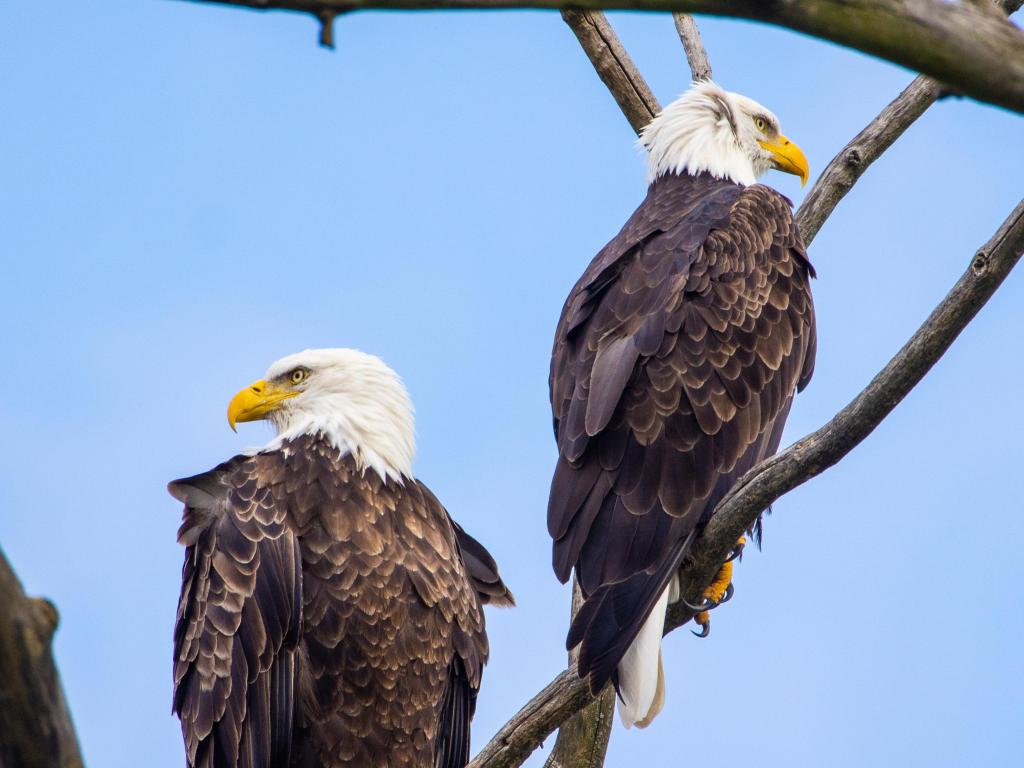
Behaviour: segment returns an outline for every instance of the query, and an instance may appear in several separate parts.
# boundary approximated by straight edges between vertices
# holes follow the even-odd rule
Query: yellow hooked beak
[[[270,384],[263,380],[259,380],[236,394],[229,403],[227,414],[229,424],[233,431],[237,431],[236,422],[248,422],[262,419],[276,408],[281,401],[297,396],[299,392],[289,390],[279,386]]]
[[[799,147],[780,133],[773,141],[766,141],[758,140],[759,144],[771,153],[773,161],[773,167],[778,170],[799,176],[802,186],[806,184],[809,174],[809,168],[805,155]]]

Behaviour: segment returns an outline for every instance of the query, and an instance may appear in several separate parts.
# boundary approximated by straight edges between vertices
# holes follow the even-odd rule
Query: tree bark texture
[[[963,95],[1024,113],[1024,32],[1005,19],[971,4],[942,2],[937,0],[726,0],[577,0],[572,7],[579,10],[635,10],[696,13],[750,19],[781,26],[866,52],[933,77]],[[525,9],[562,9],[565,0],[190,0],[196,2],[227,4],[261,10],[290,10],[310,13],[321,19],[345,12],[378,9],[401,10],[471,9],[480,10]]]
[[[53,604],[43,598],[28,598],[8,562],[0,550],[0,768],[80,768],[83,764],[58,674],[51,652],[51,642],[58,623],[58,614]]]
[[[565,10],[560,14],[567,25],[571,28],[601,79],[612,94],[628,122],[637,134],[660,112],[661,106],[602,12]]]

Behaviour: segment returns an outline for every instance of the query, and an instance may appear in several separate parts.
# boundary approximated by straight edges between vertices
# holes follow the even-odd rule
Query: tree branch
[[[511,768],[522,764],[560,724],[594,700],[587,683],[578,677],[576,666],[572,666],[560,674],[528,703],[507,723],[500,730],[469,764],[466,768]]]
[[[693,80],[712,80],[712,69],[696,23],[691,15],[682,13],[673,13],[673,18],[677,32],[684,47]]]
[[[599,11],[584,11],[562,10],[562,17],[575,34],[581,46],[637,135],[661,110],[660,104],[639,72],[603,13]]]
[[[917,76],[910,85],[836,155],[817,179],[794,216],[805,244],[810,244],[827,218],[831,215],[838,203],[850,190],[871,163],[878,159],[938,98],[943,89],[936,81],[924,76]]]
[[[910,85],[836,155],[817,179],[795,215],[800,232],[806,244],[811,242],[839,202],[850,190],[871,163],[878,159],[945,91],[937,81],[919,75]],[[985,2],[992,12],[1009,14],[1019,9],[1024,0],[978,0]]]
[[[51,641],[58,622],[57,611],[49,601],[26,596],[14,572],[0,550],[0,766],[24,768],[81,768],[82,764],[76,737],[50,650]]]
[[[792,29],[869,53],[928,75],[973,98],[1024,113],[1024,34],[1015,26],[970,4],[942,2],[935,0],[709,0],[575,0],[574,7],[584,10],[633,10],[689,12],[751,19]],[[316,14],[374,9],[415,10],[442,9],[502,9],[525,8],[559,9],[566,0],[190,0],[194,2],[226,4],[263,10],[278,9]]]
[[[786,493],[833,466],[863,441],[925,376],[992,295],[1024,254],[1024,203],[1023,199],[993,236],[973,257],[968,269],[927,320],[870,384],[826,425],[748,472],[720,503],[692,549],[680,573],[682,598],[697,603],[739,537],[751,526],[762,511]],[[472,763],[469,768],[511,768],[518,765],[564,720],[593,700],[586,682],[577,678],[575,666],[563,672],[502,728]],[[679,602],[671,606],[666,620],[666,634],[690,620],[693,613]]]
[[[615,708],[615,691],[607,685],[601,695],[559,726],[556,742],[543,768],[602,768],[609,743]],[[583,605],[584,599],[578,583],[574,580],[570,616],[570,624]],[[579,654],[579,646],[569,652],[569,668],[576,667]]]
[[[591,701],[582,709],[560,725],[556,743],[543,768],[601,768],[604,764],[614,716],[616,701],[614,688],[608,685],[597,699]]]

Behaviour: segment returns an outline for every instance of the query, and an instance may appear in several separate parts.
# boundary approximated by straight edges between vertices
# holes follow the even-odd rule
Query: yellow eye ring
[[[308,371],[300,368],[293,371],[290,375],[290,379],[292,384],[296,385],[302,383],[308,376]]]
[[[755,117],[754,122],[757,129],[763,132],[767,126],[765,119],[761,117]]]

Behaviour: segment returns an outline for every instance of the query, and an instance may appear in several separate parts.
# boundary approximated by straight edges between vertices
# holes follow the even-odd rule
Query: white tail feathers
[[[643,728],[650,724],[661,710],[664,703],[665,688],[661,654],[661,643],[667,606],[672,585],[668,585],[660,596],[636,638],[624,655],[617,668],[619,688],[618,710],[623,724],[628,728],[634,725]]]

